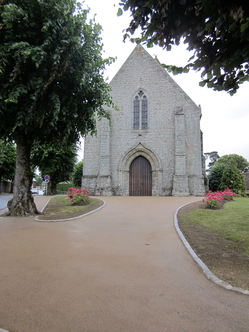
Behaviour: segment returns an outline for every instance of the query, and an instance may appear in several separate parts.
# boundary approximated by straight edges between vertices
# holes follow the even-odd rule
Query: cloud
[[[172,77],[197,105],[201,104],[203,117],[202,115],[201,125],[204,135],[204,152],[218,151],[219,155],[237,153],[249,160],[248,137],[249,109],[248,111],[249,99],[249,83],[244,83],[236,94],[232,97],[225,92],[216,92],[205,87],[199,87],[200,73],[191,72],[188,74],[183,74]],[[132,51],[135,45],[130,42],[123,43],[123,30],[128,26],[130,21],[129,12],[124,12],[123,16],[117,17],[118,3],[114,0],[87,0],[84,6],[88,5],[91,9],[89,18],[93,16],[96,12],[96,22],[101,24],[103,29],[102,36],[104,47],[104,57],[117,57],[116,62],[106,69],[105,75],[112,79]],[[146,50],[154,57],[156,55],[161,63],[180,65],[184,65],[190,56],[189,52],[185,50],[185,45],[175,46],[170,53],[158,47],[154,47]]]

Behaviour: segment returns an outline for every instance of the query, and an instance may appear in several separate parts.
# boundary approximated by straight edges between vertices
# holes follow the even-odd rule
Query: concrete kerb
[[[39,219],[38,220],[39,216],[37,216],[33,219],[36,221],[41,222],[61,222],[73,220],[81,218],[96,212],[98,211],[106,205],[106,203],[103,199],[97,198],[103,202],[103,205],[96,209],[92,211],[76,217],[66,219],[50,220],[45,220]],[[51,196],[44,206],[41,211],[42,213],[49,202],[52,197]],[[62,195],[57,195],[60,196],[64,196]]]
[[[180,229],[178,225],[178,221],[177,216],[180,209],[190,204],[195,203],[193,202],[184,205],[178,208],[174,216],[174,225],[177,232],[184,245],[190,254],[197,264],[201,269],[208,279],[220,286],[226,288],[224,289],[235,291],[241,293],[245,295],[249,295],[249,290],[245,290],[241,288],[232,286],[228,283],[223,281],[214,275],[208,268],[204,263],[196,254],[184,236]]]
[[[0,217],[4,217],[3,216],[7,211],[8,213],[8,208],[3,208],[5,209],[1,209],[0,212]],[[0,332],[2,332],[1,329]]]

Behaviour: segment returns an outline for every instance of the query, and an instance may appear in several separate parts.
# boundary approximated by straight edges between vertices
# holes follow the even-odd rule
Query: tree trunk
[[[56,195],[57,193],[57,187],[56,189],[57,185],[56,182],[55,182],[51,180],[50,181],[50,185],[51,183],[50,190],[52,195]]]
[[[57,187],[56,189],[57,184],[50,179],[48,184],[47,187],[47,195],[56,195],[57,193]]]
[[[14,183],[13,198],[8,202],[7,206],[10,211],[6,215],[19,216],[27,216],[31,215],[38,214],[34,200],[31,194],[31,186],[33,178],[33,174],[30,168],[30,158],[31,144],[28,140],[26,136],[21,134],[15,136],[15,140],[17,148],[16,163],[16,167]]]

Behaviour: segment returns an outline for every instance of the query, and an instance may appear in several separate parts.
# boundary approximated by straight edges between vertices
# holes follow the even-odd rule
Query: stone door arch
[[[151,173],[152,181],[151,179],[152,185],[151,183],[152,189],[152,194],[157,196],[161,194],[162,186],[162,167],[160,159],[155,155],[153,151],[141,143],[140,143],[126,151],[121,159],[118,167],[120,188],[123,196],[129,196],[130,172],[130,167],[133,161],[138,157],[144,157],[149,163],[151,167]]]
[[[139,156],[134,159],[130,165],[129,178],[129,196],[152,196],[152,171],[150,162],[144,157],[143,156]]]

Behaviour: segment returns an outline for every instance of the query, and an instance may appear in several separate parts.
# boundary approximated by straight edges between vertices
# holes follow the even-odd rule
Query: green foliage
[[[16,148],[13,142],[6,142],[2,140],[0,140],[0,181],[3,180],[11,180],[11,182],[14,178],[15,173],[16,157]]]
[[[210,161],[208,165],[208,167],[207,171],[210,171],[212,167],[213,167],[216,161],[219,161],[217,160],[221,157],[219,156],[217,151],[211,151],[213,152],[204,153],[204,156],[206,160],[209,159]]]
[[[51,189],[50,192],[56,194],[56,185],[60,182],[62,182],[70,180],[74,170],[74,167],[77,155],[77,148],[75,143],[71,146],[67,146],[65,142],[58,145],[52,144],[46,144],[40,145],[38,141],[36,141],[32,148],[31,155],[31,161],[34,166],[38,166],[41,173],[43,179],[46,174],[50,176]]]
[[[232,203],[228,203],[224,204],[223,209],[218,210],[206,209],[197,209],[191,212],[184,216],[184,221],[191,223],[196,223],[202,225],[208,229],[216,232],[220,235],[225,238],[233,241],[237,244],[239,244],[244,253],[249,256],[249,210],[248,198],[236,197]]]
[[[88,194],[88,189],[81,189],[73,188],[69,188],[67,192],[67,196],[66,199],[70,200],[73,204],[74,205],[81,205],[88,204],[90,198]]]
[[[57,191],[59,192],[63,191],[64,192],[68,190],[69,188],[73,187],[73,183],[61,183],[57,184]]]
[[[227,166],[224,164],[220,163],[216,163],[211,169],[209,175],[208,174],[209,185],[209,189],[213,192],[217,191],[218,190],[220,186],[221,180],[223,173]]]
[[[247,172],[249,167],[249,162],[242,156],[235,154],[228,154],[230,155],[225,155],[221,157],[218,161],[218,163],[223,163],[221,164],[229,165],[233,164],[242,172]]]
[[[249,45],[248,41],[249,35],[249,6],[247,1],[243,0],[234,1],[212,0],[199,1],[195,0],[182,1],[160,0],[121,0],[118,16],[122,14],[121,7],[125,10],[130,9],[132,18],[131,22],[124,35],[124,39],[129,38],[134,34],[136,30],[141,28],[141,38],[131,38],[132,41],[145,43],[149,48],[154,45],[158,45],[170,51],[172,45],[178,45],[183,37],[184,43],[188,45],[188,50],[193,51],[193,55],[184,67],[169,66],[163,65],[175,74],[187,72],[191,69],[201,71],[202,79],[200,86],[207,86],[216,90],[223,90],[228,91],[231,95],[236,92],[240,84],[249,79]]]
[[[90,198],[87,205],[72,205],[71,201],[66,199],[65,200],[66,196],[55,196],[57,197],[52,197],[49,202],[46,206],[44,211],[46,215],[41,215],[36,218],[36,220],[41,220],[39,221],[46,220],[52,220],[56,221],[61,220],[69,220],[72,218],[77,218],[87,213],[95,210],[101,206],[103,205],[103,201],[102,201],[98,199],[94,199]]]
[[[73,176],[73,182],[74,186],[79,187],[81,187],[83,172],[83,160],[79,162],[75,165]]]
[[[228,187],[237,194],[239,190],[245,195],[245,190],[244,186],[245,182],[244,177],[241,173],[247,171],[249,164],[247,160],[243,157],[236,154],[231,154],[229,155],[225,155],[216,160],[211,168],[208,176],[209,182],[209,187],[211,191],[223,190]],[[210,154],[218,155],[215,151]],[[203,154],[206,155],[210,158],[209,154]],[[221,181],[223,177],[223,182]]]
[[[77,138],[80,132],[95,131],[95,119],[94,114],[96,110],[98,116],[108,116],[103,109],[104,104],[110,104],[109,87],[102,75],[106,64],[111,63],[112,59],[101,59],[102,46],[100,37],[101,27],[92,21],[87,21],[87,11],[77,7],[77,14],[74,14],[75,5],[73,0],[66,1],[62,0],[39,1],[33,0],[5,0],[0,8],[0,40],[4,41],[0,46],[1,61],[0,68],[0,137],[12,135],[13,139],[20,132],[27,135],[30,141],[37,137],[40,141],[46,141],[52,139]]]
[[[1,0],[0,9],[0,138],[13,139],[16,143],[18,151],[27,151],[27,156],[33,144],[36,139],[40,145],[53,143],[58,146],[64,140],[71,146],[83,135],[89,132],[96,133],[96,119],[109,116],[102,106],[114,106],[109,95],[110,87],[104,79],[103,74],[105,67],[112,62],[112,58],[102,59],[103,45],[100,38],[101,28],[94,20],[87,20],[88,10],[84,10],[78,1],[77,5],[74,0]],[[18,188],[22,188],[22,193],[29,193],[28,182],[24,177],[32,177],[28,158],[24,162],[23,153],[17,154],[17,161],[24,170],[20,175],[15,177],[14,203],[19,206],[31,206],[18,193]],[[12,205],[10,209],[14,210],[16,206]]]
[[[237,194],[240,190],[242,196],[246,196],[246,188],[245,179],[243,175],[234,164],[231,164],[225,168],[223,172],[220,184],[219,189],[222,190],[226,189],[227,187]]]
[[[236,193],[232,192],[231,189],[227,188],[222,192],[220,191],[212,192],[211,190],[207,193],[205,193],[205,196],[203,200],[206,204],[206,208],[217,209],[221,208],[225,202],[225,201],[229,201],[233,200],[233,197],[236,196]]]

